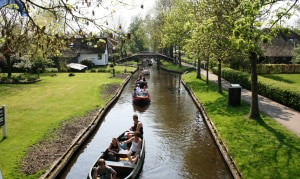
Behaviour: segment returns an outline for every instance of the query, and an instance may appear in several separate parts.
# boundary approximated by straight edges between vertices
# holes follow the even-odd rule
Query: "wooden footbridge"
[[[172,62],[174,62],[175,59],[165,55],[155,52],[142,51],[138,53],[128,57],[118,60],[117,62],[122,63],[127,61],[136,60],[147,58],[153,59],[157,61],[160,59],[162,59]]]

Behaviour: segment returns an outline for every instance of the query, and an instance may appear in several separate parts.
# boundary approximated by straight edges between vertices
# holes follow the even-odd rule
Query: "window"
[[[98,54],[98,60],[102,60],[102,54]]]

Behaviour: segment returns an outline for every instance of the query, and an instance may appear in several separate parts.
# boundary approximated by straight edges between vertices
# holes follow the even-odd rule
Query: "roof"
[[[262,48],[264,52],[264,56],[269,57],[289,57],[293,56],[293,51],[297,44],[300,44],[300,36],[296,33],[292,31],[288,34],[284,34],[281,32],[278,33],[277,37],[274,38],[270,44],[262,44]]]
[[[75,49],[81,53],[104,53],[106,48],[107,42],[107,38],[93,38],[87,39],[81,38],[78,38],[74,39],[72,44],[71,45],[71,49]]]

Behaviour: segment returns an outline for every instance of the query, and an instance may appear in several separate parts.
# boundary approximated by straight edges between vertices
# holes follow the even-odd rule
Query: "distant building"
[[[108,61],[113,61],[113,52],[114,54],[116,50],[115,49],[118,43],[119,42],[111,38],[109,38],[107,39],[108,45]]]
[[[91,39],[83,38],[75,38],[69,45],[69,50],[63,52],[63,54],[62,58],[66,58],[69,63],[79,63],[84,60],[91,60],[94,65],[99,66],[104,66],[108,64],[108,55],[109,57],[108,50],[108,42],[107,38],[89,38]]]
[[[262,48],[264,52],[264,57],[261,57],[259,62],[264,64],[268,63],[273,64],[290,64],[292,59],[293,53],[294,48],[298,45],[300,44],[300,37],[296,32],[292,31],[291,32],[287,34],[283,34],[282,32],[279,32],[277,37],[274,38],[271,43],[262,44]]]

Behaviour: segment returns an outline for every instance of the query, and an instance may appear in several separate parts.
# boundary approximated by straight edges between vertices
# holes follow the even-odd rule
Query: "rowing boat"
[[[122,149],[116,154],[117,160],[115,161],[110,161],[108,155],[107,156],[108,152],[107,148],[106,151],[102,153],[100,157],[99,157],[91,168],[89,172],[88,177],[89,179],[93,179],[93,167],[97,167],[97,162],[101,157],[105,160],[107,165],[113,168],[117,173],[117,179],[133,179],[138,178],[139,175],[142,169],[144,163],[145,153],[145,139],[143,138],[142,144],[142,148],[138,159],[135,164],[130,163],[130,162],[127,157],[127,150]],[[126,140],[125,133],[124,131],[118,138],[117,138],[119,142]],[[129,147],[127,143],[127,148]]]

